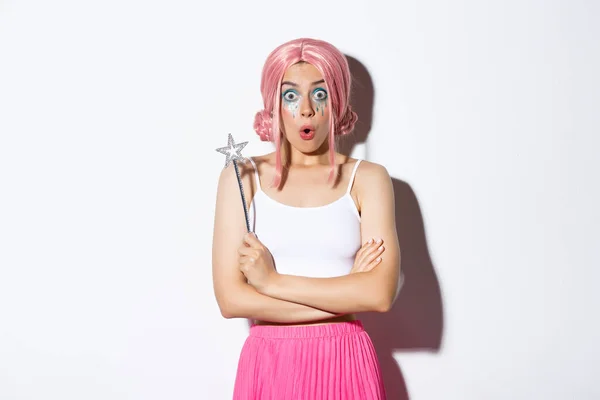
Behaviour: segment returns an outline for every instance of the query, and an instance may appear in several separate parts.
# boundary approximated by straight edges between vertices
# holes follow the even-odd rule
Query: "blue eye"
[[[292,102],[297,100],[298,96],[296,92],[292,90],[287,90],[282,96],[284,100],[288,102]]]
[[[324,89],[318,88],[320,89],[315,89],[315,91],[313,91],[313,97],[318,101],[323,101],[327,99],[327,93]]]

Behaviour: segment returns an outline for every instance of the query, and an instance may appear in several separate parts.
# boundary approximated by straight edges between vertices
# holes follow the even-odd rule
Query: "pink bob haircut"
[[[282,132],[280,126],[281,83],[286,70],[291,66],[297,63],[304,62],[312,64],[322,75],[329,94],[327,104],[330,110],[329,140],[329,159],[331,167],[329,182],[333,179],[335,171],[334,158],[336,136],[346,135],[352,131],[357,120],[357,116],[350,106],[351,76],[347,59],[336,47],[324,41],[306,38],[299,38],[283,44],[274,49],[268,56],[263,67],[260,86],[264,107],[262,111],[257,112],[254,122],[254,129],[262,141],[269,141],[274,142],[276,150],[276,175],[272,183],[273,187],[279,187],[282,176],[281,145]]]

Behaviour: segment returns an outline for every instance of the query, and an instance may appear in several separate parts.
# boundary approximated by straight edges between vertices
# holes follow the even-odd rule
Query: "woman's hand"
[[[249,284],[262,293],[267,285],[277,276],[272,255],[266,246],[260,242],[254,233],[247,233],[244,237],[243,244],[238,248],[239,260],[239,269],[244,274],[247,279]]]
[[[385,249],[382,243],[381,239],[376,240],[372,239],[360,248],[356,255],[354,264],[350,272],[350,273],[367,272],[375,268],[381,261],[381,255]]]

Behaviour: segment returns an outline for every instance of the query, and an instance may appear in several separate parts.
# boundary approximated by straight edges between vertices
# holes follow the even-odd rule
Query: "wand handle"
[[[236,161],[234,158],[233,162],[236,173],[238,184],[240,191],[244,212],[247,231],[247,232],[251,232],[250,227],[248,213],[248,211],[246,207],[246,202],[242,183],[241,182],[241,178],[238,166]]]

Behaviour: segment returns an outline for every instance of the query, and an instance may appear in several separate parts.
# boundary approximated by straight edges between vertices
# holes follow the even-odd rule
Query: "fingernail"
[[[384,246],[381,246],[377,249],[379,250],[383,250]]]
[[[377,241],[377,243],[381,243],[382,241],[382,240],[380,237]]]
[[[381,260],[381,257],[379,257],[375,260],[378,262],[382,261]]]
[[[369,244],[373,243],[373,238],[371,238],[368,242]]]

